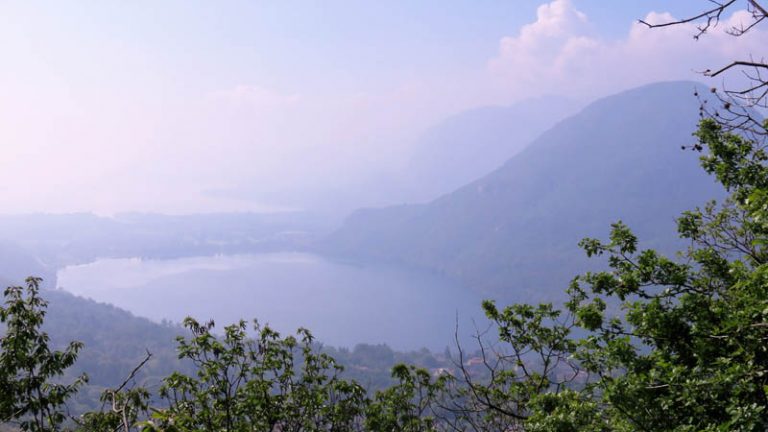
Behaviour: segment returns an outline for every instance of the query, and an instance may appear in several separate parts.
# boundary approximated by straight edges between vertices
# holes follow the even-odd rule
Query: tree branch
[[[730,64],[718,70],[713,72],[709,70],[704,70],[703,74],[708,77],[715,77],[735,67],[741,66],[746,67],[752,67],[760,69],[768,69],[768,64],[760,62],[748,61],[735,61]]]

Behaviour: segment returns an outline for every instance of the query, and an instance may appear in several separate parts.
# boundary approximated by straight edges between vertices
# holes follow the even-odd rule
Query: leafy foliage
[[[574,354],[586,371],[599,377],[584,388],[592,400],[603,406],[602,414],[617,430],[764,430],[768,425],[768,375],[768,349],[765,342],[768,337],[768,269],[764,246],[768,236],[759,198],[768,186],[768,171],[763,150],[741,137],[723,131],[722,126],[711,120],[703,120],[697,135],[709,153],[702,157],[702,165],[732,192],[730,198],[719,208],[713,203],[683,215],[677,224],[681,236],[692,243],[678,263],[652,250],[638,250],[638,241],[625,225],[615,223],[608,243],[586,239],[582,244],[589,255],[607,255],[611,271],[586,274],[573,282],[568,308],[577,318],[577,323],[592,333],[579,341]],[[619,300],[618,310],[609,310],[605,305]]]
[[[7,288],[4,292],[5,303],[0,309],[0,323],[4,324],[5,331],[0,342],[0,419],[4,421],[19,420],[22,430],[38,432],[59,430],[66,417],[63,410],[65,403],[87,379],[84,375],[70,384],[57,383],[56,379],[62,375],[66,369],[73,365],[82,346],[80,342],[72,342],[62,351],[52,350],[49,345],[49,335],[41,330],[47,304],[39,295],[40,278],[31,278],[26,279],[26,287],[15,286]]]
[[[388,389],[377,392],[375,399],[367,406],[365,424],[367,430],[384,431],[424,432],[437,430],[435,424],[435,419],[431,411],[438,393],[443,387],[433,382],[432,378],[426,370],[402,364],[393,367],[392,375],[397,379],[397,383]]]
[[[299,330],[300,341],[293,337],[281,338],[279,334],[268,327],[255,326],[256,339],[248,339],[246,322],[226,327],[222,338],[218,338],[212,333],[213,323],[201,324],[192,319],[186,319],[185,326],[192,331],[192,339],[179,338],[179,355],[192,361],[198,369],[194,377],[175,373],[165,379],[160,394],[169,408],[154,411],[152,419],[143,424],[144,430],[156,431],[199,430],[256,431],[351,430],[358,420],[366,391],[357,384],[340,379],[338,375],[341,369],[331,357],[313,350],[311,334],[305,330]]]

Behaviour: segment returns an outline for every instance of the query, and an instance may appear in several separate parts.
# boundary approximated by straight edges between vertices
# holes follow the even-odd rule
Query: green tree
[[[357,384],[340,378],[341,367],[328,355],[315,352],[312,335],[304,329],[299,331],[300,341],[291,336],[283,338],[272,329],[254,324],[255,338],[248,338],[245,321],[225,328],[223,337],[216,337],[212,332],[214,326],[212,322],[201,324],[189,317],[184,324],[192,333],[191,339],[179,338],[179,356],[193,362],[197,370],[194,376],[175,373],[166,378],[160,393],[168,408],[156,409],[151,419],[143,424],[143,431],[187,431],[210,430],[233,431],[337,431],[354,430],[361,421],[366,401],[366,391]]]
[[[82,346],[80,342],[72,342],[61,351],[52,349],[48,335],[41,330],[46,311],[47,303],[39,296],[39,285],[42,279],[31,277],[26,280],[26,287],[15,286],[7,288],[4,292],[4,303],[0,308],[0,322],[5,326],[3,335],[0,341],[0,422],[18,422],[21,430],[38,432],[59,430],[66,419],[65,404],[70,397],[74,395],[87,378],[83,376],[69,384],[57,382],[57,378],[61,377],[66,369],[73,365]]]
[[[150,410],[149,401],[151,396],[149,391],[142,387],[132,387],[131,384],[137,374],[147,363],[153,355],[148,352],[143,361],[136,366],[123,383],[114,389],[105,389],[101,395],[102,409],[99,411],[87,412],[75,421],[78,431],[83,432],[118,431],[129,432],[138,428],[139,421],[147,418]]]
[[[437,430],[436,421],[433,410],[436,405],[434,400],[442,389],[443,380],[433,381],[428,371],[417,367],[400,364],[393,367],[392,376],[397,382],[387,389],[377,392],[374,399],[367,408],[365,422],[366,430],[375,431],[429,432]]]
[[[600,415],[615,430],[765,431],[768,426],[768,260],[767,253],[768,170],[764,148],[740,135],[724,131],[723,126],[714,120],[704,119],[696,135],[706,153],[702,158],[702,165],[730,191],[730,197],[720,206],[710,203],[702,209],[686,212],[678,221],[679,234],[692,245],[676,261],[651,250],[638,250],[638,240],[626,226],[620,223],[614,224],[608,243],[588,238],[581,243],[589,256],[607,255],[610,270],[586,274],[576,279],[570,288],[571,300],[568,307],[579,325],[591,333],[579,340],[573,354],[583,369],[597,377],[584,388],[583,402],[602,407]],[[540,411],[531,421],[532,427],[546,420]]]

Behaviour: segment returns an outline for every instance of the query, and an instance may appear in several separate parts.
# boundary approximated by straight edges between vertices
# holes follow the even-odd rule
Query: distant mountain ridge
[[[521,101],[508,106],[491,106],[472,109],[450,116],[427,130],[417,141],[410,162],[402,176],[412,200],[416,202],[427,201],[454,190],[491,172],[527,146],[539,135],[566,117],[576,112],[582,104],[564,97],[546,96]]]
[[[691,144],[698,119],[698,103],[693,91],[703,89],[694,82],[666,82],[648,85],[598,100],[544,133],[529,146],[498,169],[484,177],[426,204],[360,210],[349,216],[343,227],[324,240],[321,248],[325,252],[347,257],[391,262],[445,274],[484,294],[516,300],[557,296],[563,290],[572,276],[589,268],[576,244],[582,237],[605,237],[611,223],[621,219],[636,231],[644,245],[669,249],[675,246],[675,218],[683,211],[722,195],[722,189],[699,167],[697,154],[681,150],[681,146]]]

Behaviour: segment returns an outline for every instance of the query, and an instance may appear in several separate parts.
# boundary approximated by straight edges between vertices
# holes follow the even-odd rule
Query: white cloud
[[[750,17],[746,11],[739,11],[727,18],[698,41],[693,38],[697,31],[695,23],[652,29],[638,22],[630,24],[626,36],[618,41],[597,37],[586,15],[576,9],[570,0],[555,0],[539,7],[536,21],[522,27],[518,35],[501,38],[497,56],[489,61],[488,68],[509,97],[514,99],[545,93],[560,93],[586,97],[598,96],[654,81],[678,79],[703,79],[699,71],[724,65],[734,59],[747,57],[764,49],[765,31],[755,28],[745,36],[737,37],[727,34],[726,30],[749,22]],[[667,13],[651,12],[644,18],[648,23],[670,22],[674,17]]]

